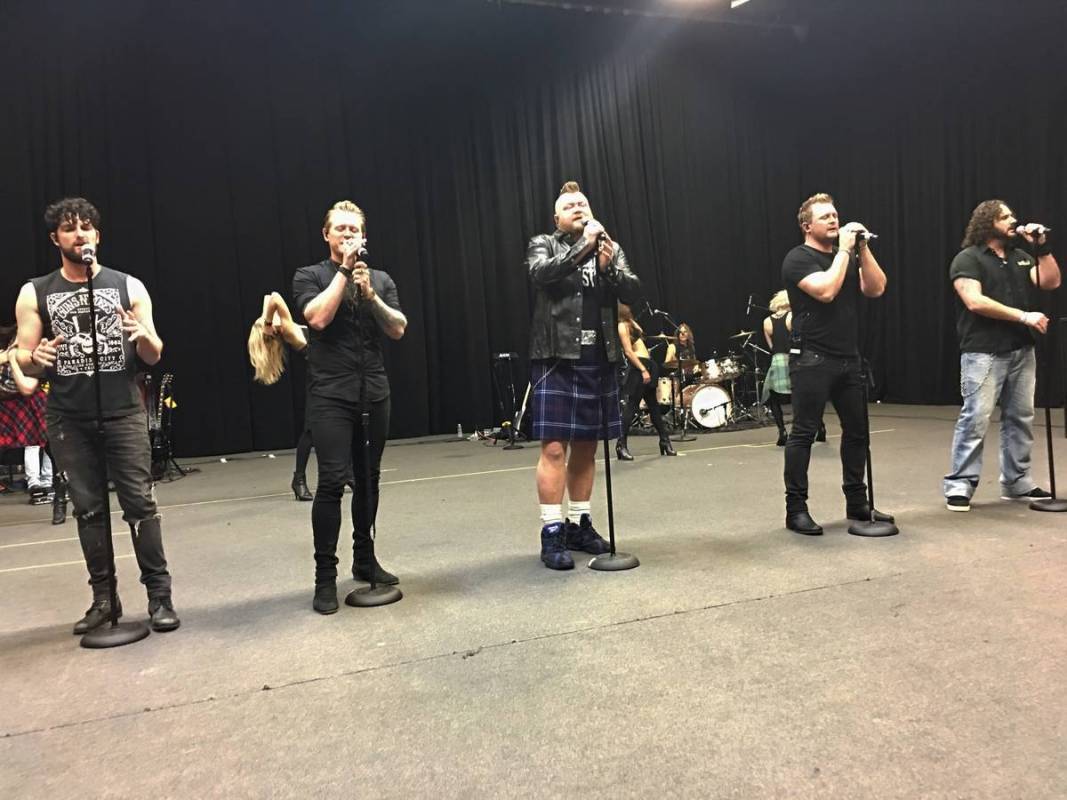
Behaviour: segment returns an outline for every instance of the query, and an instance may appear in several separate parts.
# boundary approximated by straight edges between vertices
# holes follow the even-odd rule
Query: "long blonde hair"
[[[262,320],[258,319],[253,323],[248,340],[248,351],[250,362],[255,371],[254,380],[265,385],[272,385],[279,380],[285,369],[284,346],[280,336],[268,336],[264,333]]]

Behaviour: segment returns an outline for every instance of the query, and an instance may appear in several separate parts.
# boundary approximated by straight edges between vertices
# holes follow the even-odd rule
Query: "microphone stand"
[[[96,305],[93,281],[93,260],[89,258],[86,268],[91,338],[92,346],[91,351],[95,400],[95,422],[97,451],[99,455],[100,486],[105,534],[105,549],[108,566],[108,590],[110,606],[110,624],[85,633],[80,640],[81,647],[93,649],[102,649],[127,645],[145,639],[150,633],[148,626],[138,621],[118,623],[117,581],[110,508],[107,449],[107,440],[102,411],[102,397]]]
[[[636,568],[640,563],[636,556],[627,553],[617,552],[614,524],[613,499],[609,447],[609,443],[606,424],[602,424],[602,436],[608,518],[609,542],[610,549],[608,553],[595,556],[587,564],[588,568],[599,571],[621,571]],[[601,413],[602,419],[606,419],[603,398],[601,404]]]
[[[1046,432],[1046,441],[1051,498],[1034,499],[1029,505],[1030,510],[1045,512],[1067,512],[1067,500],[1057,498],[1050,400],[1051,388],[1052,368],[1051,355],[1054,344],[1059,345],[1058,333],[1054,316],[1049,323],[1053,326],[1041,350],[1043,355],[1040,360],[1045,378],[1045,392],[1044,413]],[[1040,291],[1040,267],[1036,245],[1034,251],[1035,273],[1038,291]],[[1065,405],[1065,416],[1067,416],[1067,405]]]
[[[370,429],[370,408],[367,400],[366,347],[366,330],[365,326],[367,301],[363,298],[362,291],[358,289],[357,300],[357,328],[359,332],[359,344],[357,366],[360,376],[360,392],[359,402],[363,439],[364,505],[369,523],[367,534],[370,538],[372,549],[376,540],[376,515],[371,519],[372,505],[372,495],[370,463],[371,438]],[[376,557],[371,560],[371,575],[369,587],[358,588],[349,593],[345,599],[346,605],[354,607],[376,607],[390,604],[399,601],[404,596],[398,587],[384,585],[378,586],[376,582]],[[356,523],[353,517],[353,529]]]
[[[887,537],[899,534],[899,528],[892,522],[875,521],[875,499],[869,413],[869,389],[872,385],[869,363],[864,357],[861,362],[862,372],[861,377],[863,385],[863,414],[866,436],[865,448],[866,454],[867,495],[870,517],[867,521],[854,521],[848,528],[848,534],[864,537]],[[857,259],[856,269],[859,270],[860,247],[858,240],[852,255]]]

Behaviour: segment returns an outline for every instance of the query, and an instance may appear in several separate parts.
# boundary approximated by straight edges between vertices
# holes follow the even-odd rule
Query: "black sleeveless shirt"
[[[789,314],[784,314],[779,317],[771,316],[772,330],[771,336],[772,346],[772,353],[788,353],[790,348],[790,341],[791,335],[786,325],[786,318]]]
[[[123,333],[117,310],[131,310],[126,274],[103,266],[93,280],[96,309],[95,325],[90,315],[87,284],[69,282],[59,270],[31,280],[35,290],[38,310],[43,324],[43,335],[49,339],[62,335],[65,340],[59,345],[56,364],[46,372],[49,380],[48,410],[72,418],[93,419],[96,412],[92,351],[92,339],[94,331],[98,346],[100,365],[102,409],[104,418],[126,417],[143,409],[134,380],[137,370],[135,348]]]

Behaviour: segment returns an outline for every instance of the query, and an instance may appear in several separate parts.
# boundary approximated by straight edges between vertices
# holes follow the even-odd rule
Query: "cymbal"
[[[653,334],[655,335],[650,335],[646,338],[652,338],[670,341],[676,341],[678,337],[664,334]]]
[[[752,335],[756,332],[752,331],[743,331],[743,330],[738,333],[731,336],[727,338],[736,339],[741,338]]]

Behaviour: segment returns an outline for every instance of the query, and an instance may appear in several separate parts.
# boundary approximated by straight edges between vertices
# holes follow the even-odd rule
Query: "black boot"
[[[108,596],[95,598],[92,604],[83,617],[73,627],[73,635],[82,635],[101,626],[110,621],[111,605]],[[121,603],[116,596],[117,619],[122,617]]]
[[[60,525],[64,523],[67,515],[68,494],[66,481],[61,475],[57,475],[54,482],[54,493],[52,505],[52,525]]]
[[[777,441],[775,445],[779,447],[783,447],[786,445],[788,438],[787,434],[784,428],[779,429],[779,433]]]
[[[615,450],[616,450],[617,459],[621,461],[631,461],[635,459],[628,449],[626,436],[622,436],[617,441]]]
[[[366,533],[354,531],[353,536],[353,562],[352,573],[354,579],[368,582],[372,582],[376,584],[395,585],[399,583],[398,577],[385,570],[377,561],[375,556],[373,539]]]
[[[150,598],[148,609],[152,631],[163,632],[176,630],[180,625],[180,620],[173,607],[171,597],[169,595],[158,597]]]
[[[826,442],[827,438],[826,429],[824,424],[820,424],[819,429],[815,437],[815,442]]]
[[[671,440],[667,437],[661,437],[659,442],[660,456],[675,456],[678,454],[673,447]]]
[[[330,582],[316,583],[313,601],[313,609],[317,612],[324,615],[329,615],[335,613],[339,610],[339,606],[337,598],[336,583],[332,581]]]
[[[307,485],[304,473],[294,472],[291,487],[294,493],[295,499],[299,501],[312,501],[314,498]]]

